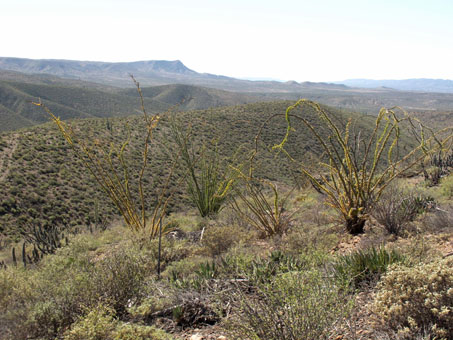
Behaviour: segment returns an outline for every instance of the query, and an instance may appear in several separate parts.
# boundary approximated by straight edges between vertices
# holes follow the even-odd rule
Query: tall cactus
[[[26,249],[26,242],[24,242],[22,248],[22,259],[24,266],[25,269],[27,265]]]
[[[34,248],[32,253],[32,257],[34,261],[38,260],[45,254],[52,254],[59,248],[63,245],[63,241],[65,237],[61,226],[55,225],[44,226],[42,225],[28,225],[20,231],[25,241],[32,244]]]
[[[15,251],[15,247],[13,247],[12,250],[12,258],[14,266],[17,267],[17,260]]]

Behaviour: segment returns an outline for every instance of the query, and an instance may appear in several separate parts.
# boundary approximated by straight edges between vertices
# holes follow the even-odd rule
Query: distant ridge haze
[[[126,76],[132,72],[149,73],[168,73],[186,75],[194,75],[198,73],[186,67],[181,61],[177,60],[172,61],[162,60],[137,61],[133,62],[116,62],[118,63],[95,61],[82,61],[54,59],[28,59],[20,58],[0,57],[0,69],[36,74],[43,73],[61,76],[70,76],[74,77],[81,76],[85,74],[108,73],[113,73]]]
[[[349,79],[342,81],[336,81],[332,83],[343,84],[350,87],[363,88],[377,88],[384,87],[397,90],[408,91],[433,92],[444,93],[453,93],[453,80],[443,79],[417,78],[412,79],[394,80],[390,79],[384,80],[360,79]]]
[[[306,81],[302,82],[277,80],[264,77],[251,79],[241,79],[206,73],[199,73],[187,67],[179,60],[148,60],[129,62],[118,62],[84,61],[57,59],[31,59],[8,57],[0,57],[0,69],[31,74],[45,74],[72,79],[94,82],[120,87],[133,87],[129,74],[133,74],[142,85],[149,86],[176,84],[186,84],[209,87],[230,91],[259,92],[295,92],[310,88],[332,90],[339,89],[343,90],[347,87],[370,89],[385,88],[406,91],[453,93],[453,80],[421,78],[398,80],[349,79],[341,81],[325,82],[314,82]]]
[[[149,86],[176,84],[185,84],[209,87],[230,91],[255,92],[296,92],[308,88],[324,88],[328,89],[345,88],[341,85],[309,82],[299,83],[294,81],[288,82],[283,82],[272,80],[253,81],[206,73],[199,73],[187,67],[179,60],[170,61],[162,60],[137,61],[133,62],[110,62],[49,59],[31,59],[7,57],[0,57],[0,69],[31,74],[47,74],[67,78],[95,82],[118,87],[133,87],[129,74],[133,74],[142,85]]]

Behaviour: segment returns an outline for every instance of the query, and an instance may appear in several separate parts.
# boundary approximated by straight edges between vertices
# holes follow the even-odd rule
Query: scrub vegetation
[[[0,339],[222,339],[446,339],[453,340],[453,300],[451,264],[453,252],[452,129],[432,130],[404,112],[382,109],[376,117],[346,112],[308,101],[260,103],[187,112],[164,112],[148,116],[139,86],[142,116],[61,121],[44,100],[41,104],[54,122],[1,135],[2,168],[0,206],[1,235],[0,244]],[[431,181],[439,171],[439,181]]]

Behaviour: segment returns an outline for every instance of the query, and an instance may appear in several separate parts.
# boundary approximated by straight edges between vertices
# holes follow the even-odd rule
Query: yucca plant
[[[320,105],[307,99],[302,99],[286,109],[285,117],[288,125],[286,135],[280,144],[273,147],[273,149],[283,151],[289,156],[284,147],[292,130],[292,119],[297,119],[310,131],[316,142],[321,145],[325,158],[319,164],[326,171],[312,171],[302,163],[301,170],[309,179],[316,189],[327,195],[329,204],[339,212],[344,220],[347,231],[352,234],[358,234],[363,232],[365,223],[368,217],[368,211],[371,200],[377,201],[386,187],[397,177],[424,160],[426,156],[443,149],[453,141],[452,127],[436,132],[423,125],[420,121],[411,117],[403,110],[399,108],[388,109],[382,108],[376,118],[374,128],[365,141],[359,134],[353,136],[351,132],[352,120],[348,121],[344,129],[340,128]],[[308,107],[314,110],[323,126],[332,134],[327,138],[321,135],[312,123],[304,116],[290,113],[297,107]],[[407,151],[404,155],[400,155],[398,145],[401,138],[401,130],[404,122],[416,138],[419,144]],[[397,113],[398,109],[402,114],[401,118]]]
[[[404,257],[394,249],[390,251],[386,250],[384,246],[377,247],[379,248],[372,247],[366,250],[359,250],[350,254],[339,256],[333,266],[335,277],[352,285],[358,287],[361,283],[370,281],[376,278],[385,272],[386,272],[388,266],[395,263],[404,261]]]
[[[104,146],[101,142],[96,140],[92,143],[80,136],[76,130],[69,124],[62,121],[49,110],[41,101],[32,103],[41,107],[48,113],[52,120],[56,124],[64,138],[85,167],[93,176],[118,209],[128,227],[134,231],[139,233],[147,239],[152,239],[159,235],[162,230],[162,223],[171,194],[168,193],[169,181],[173,173],[173,164],[163,187],[157,198],[157,202],[152,211],[151,216],[147,215],[143,181],[144,174],[147,167],[150,149],[150,143],[153,137],[153,133],[160,119],[158,115],[151,116],[147,114],[142,93],[138,82],[131,76],[137,89],[140,98],[141,108],[145,125],[144,138],[144,144],[142,154],[142,163],[138,174],[134,174],[138,179],[138,194],[134,193],[130,186],[131,173],[125,158],[126,151],[131,139],[131,133],[129,127],[125,142],[120,145],[111,143],[109,147]]]

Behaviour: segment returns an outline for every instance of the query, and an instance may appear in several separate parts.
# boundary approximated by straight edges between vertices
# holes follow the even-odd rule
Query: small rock
[[[195,334],[193,334],[190,338],[190,340],[203,340],[204,338],[201,334],[197,333]]]
[[[220,336],[216,339],[219,340],[226,340],[228,339],[224,336]]]

